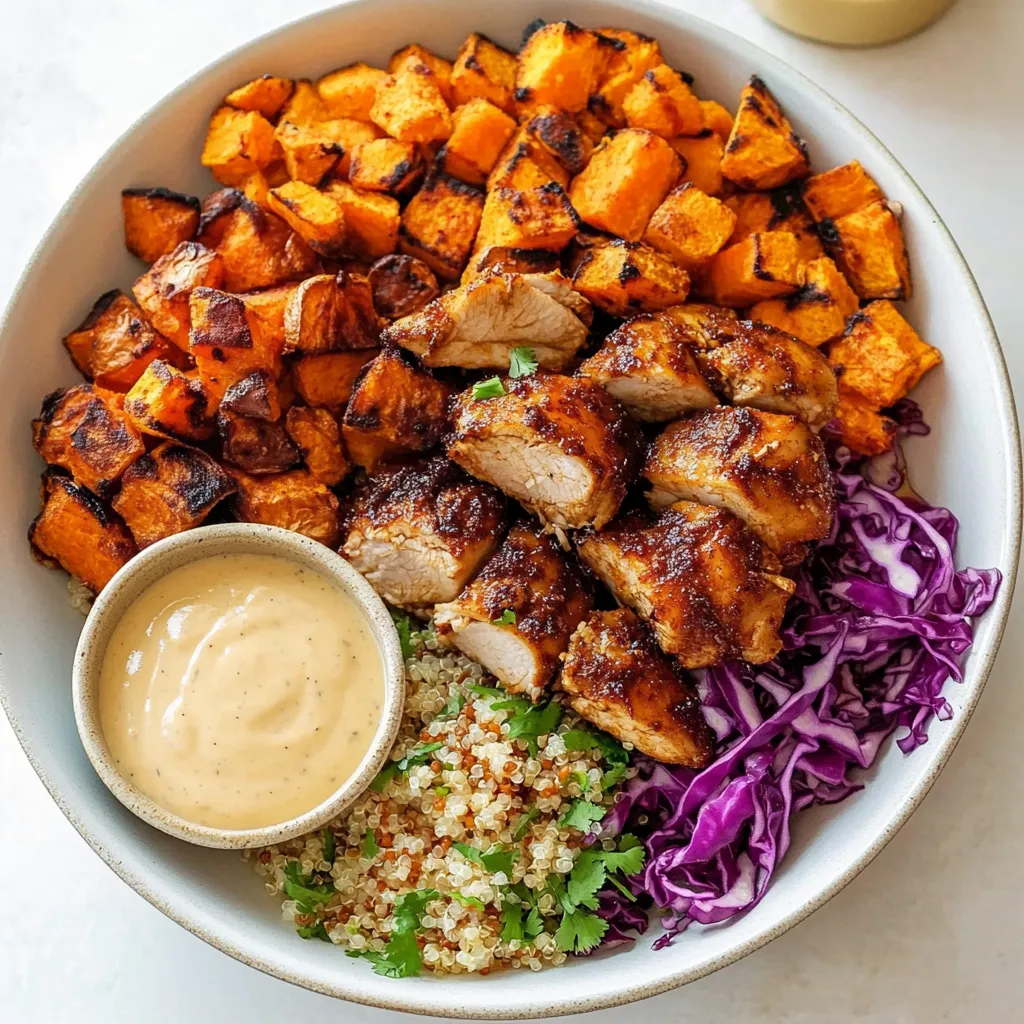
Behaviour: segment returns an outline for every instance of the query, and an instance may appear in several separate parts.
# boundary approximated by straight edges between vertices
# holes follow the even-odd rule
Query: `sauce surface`
[[[110,754],[123,776],[158,804],[193,823],[226,829],[248,829],[278,824],[310,810],[327,798],[353,773],[372,742],[384,705],[383,662],[367,620],[354,600],[314,570],[275,556],[233,554],[206,558],[177,568],[149,586],[130,606],[114,630],[103,659],[98,695],[100,723]]]

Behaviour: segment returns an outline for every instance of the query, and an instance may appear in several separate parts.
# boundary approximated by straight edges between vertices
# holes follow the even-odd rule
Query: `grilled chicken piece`
[[[574,630],[592,608],[592,599],[578,566],[564,555],[552,537],[520,524],[512,529],[500,549],[486,564],[474,581],[454,601],[436,606],[433,619],[439,635],[490,670],[511,692],[525,694],[536,702],[552,678]]]
[[[573,633],[560,679],[560,686],[569,694],[569,705],[587,720],[656,760],[701,769],[709,763],[713,752],[713,737],[702,713],[696,691],[672,661],[661,652],[647,628],[630,609],[622,608],[613,611],[593,612]]]
[[[643,473],[653,486],[647,498],[655,509],[683,499],[726,508],[741,518],[788,565],[802,558],[802,543],[824,537],[831,527],[834,507],[833,482],[822,441],[795,417],[740,408],[723,407],[705,411],[670,424],[651,446]]]
[[[599,351],[581,364],[578,375],[594,380],[620,401],[634,418],[647,422],[666,422],[676,418],[685,412],[717,406],[718,400],[699,371],[691,343],[683,331],[669,319],[656,314],[645,314],[628,320],[609,334]]]
[[[600,527],[614,516],[636,474],[642,456],[640,432],[619,404],[592,380],[542,373],[516,379],[503,378],[504,395],[476,401],[469,390],[458,396],[453,409],[453,430],[446,441],[449,456],[475,476],[493,483],[548,523],[564,528]]]
[[[591,532],[576,541],[580,557],[610,589],[619,602],[630,607],[650,624],[663,651],[677,656],[685,668],[707,667],[729,658],[740,658],[756,665],[770,661],[782,647],[779,629],[794,583],[780,574],[780,562],[750,530],[728,510],[680,501],[654,515],[640,511],[621,516],[600,532]]]
[[[511,349],[526,346],[531,347],[540,366],[554,371],[566,368],[587,339],[587,327],[574,310],[580,303],[566,282],[564,290],[554,277],[489,272],[438,297],[417,314],[397,320],[381,334],[383,339],[405,347],[420,356],[429,367],[457,366],[467,369],[509,369]]]
[[[467,477],[456,465],[441,455],[419,463],[390,465],[356,486],[351,508],[345,519],[342,553],[388,603],[419,612],[428,610],[434,603],[453,600],[496,548],[506,524],[505,500],[496,489]]]
[[[665,316],[673,321],[696,348],[698,364],[708,383],[718,396],[730,404],[797,416],[817,432],[834,417],[839,402],[835,376],[825,356],[815,348],[784,332],[760,322],[739,319],[730,311],[711,306],[685,305],[665,310]]]

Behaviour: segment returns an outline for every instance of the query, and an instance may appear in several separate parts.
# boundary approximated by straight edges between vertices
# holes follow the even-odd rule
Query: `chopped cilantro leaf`
[[[506,393],[501,380],[497,377],[493,377],[488,379],[474,383],[472,387],[472,398],[475,400],[482,400],[502,396]]]
[[[485,686],[481,684],[467,683],[464,687],[475,695],[484,698],[501,699],[507,696],[506,691],[498,688]]]
[[[478,897],[467,896],[459,892],[455,891],[450,894],[452,898],[465,907],[471,907],[484,910],[486,905]]]
[[[323,858],[326,862],[333,863],[336,853],[336,841],[334,833],[329,827],[324,827],[321,832],[321,837],[323,849]]]
[[[305,914],[310,914],[315,912],[316,907],[325,905],[336,892],[333,885],[318,884],[303,874],[297,861],[292,861],[285,865],[285,889],[287,897],[294,901],[299,912]]]
[[[413,931],[419,927],[419,918],[423,914],[426,904],[440,897],[440,893],[435,889],[423,889],[409,892],[398,896],[394,905],[392,934],[396,934]]]
[[[601,852],[609,872],[620,871],[627,876],[638,874],[643,869],[646,857],[645,849],[638,838],[630,834],[625,834],[620,837],[617,850]]]
[[[513,713],[508,722],[509,727],[508,738],[512,740],[520,738],[525,740],[533,757],[538,753],[538,737],[555,732],[562,717],[562,705],[555,700],[543,705],[532,705],[521,712]]]
[[[401,772],[396,762],[390,762],[380,771],[374,779],[369,788],[375,792],[382,793],[388,782]]]
[[[472,862],[483,865],[483,856],[482,851],[465,843],[459,842],[453,842],[452,846],[465,857]]]
[[[430,759],[430,755],[444,746],[444,742],[438,741],[431,743],[422,745],[413,749],[407,755],[397,762],[399,770],[404,773],[412,766],[423,764]]]
[[[563,736],[567,750],[584,750],[597,749],[609,764],[627,764],[630,756],[623,746],[607,734],[602,732],[593,732],[587,729],[579,728],[567,731]]]
[[[594,914],[581,911],[564,914],[555,936],[557,948],[565,952],[586,952],[598,946],[608,927],[608,922]]]
[[[411,638],[412,628],[409,616],[395,617],[394,622],[399,638],[403,660],[409,659],[413,654],[413,648]]]
[[[514,863],[518,856],[518,851],[509,849],[505,850],[497,849],[482,855],[482,864],[489,871],[494,874],[502,872],[508,876],[512,874]]]
[[[538,908],[533,907],[527,916],[524,928],[526,941],[531,941],[537,937],[544,929],[544,924],[543,919]]]
[[[532,702],[526,697],[510,697],[503,700],[492,702],[490,706],[492,710],[509,710],[521,715],[532,706]]]
[[[318,921],[314,926],[305,926],[297,928],[297,934],[304,939],[311,939],[315,938],[324,941],[331,942],[332,941],[325,928],[323,922]]]
[[[374,831],[371,829],[366,832],[362,846],[362,852],[363,856],[372,861],[381,850],[376,840]]]
[[[539,816],[540,812],[539,808],[534,804],[520,816],[516,828],[513,833],[513,840],[517,842],[523,838],[528,830],[531,823]]]
[[[500,938],[502,942],[507,943],[514,941],[523,941],[525,937],[523,917],[523,905],[519,903],[509,903],[503,905],[500,917],[501,921],[501,927]]]
[[[636,902],[636,896],[621,882],[613,875],[609,875],[607,881],[620,891],[620,893],[632,902]]]
[[[450,694],[445,706],[437,716],[437,720],[442,720],[455,717],[460,713],[466,702],[465,694],[457,690]]]
[[[587,772],[583,771],[576,771],[570,774],[570,781],[575,781],[583,794],[586,794],[590,788],[590,781]]]
[[[572,802],[569,809],[560,819],[559,824],[575,828],[584,832],[589,832],[591,824],[601,820],[605,815],[608,809],[586,800],[580,799]]]
[[[515,625],[517,620],[516,614],[512,609],[506,608],[498,617],[492,620],[492,624],[501,625]]]
[[[539,366],[533,349],[529,347],[518,347],[511,350],[509,374],[513,379],[534,374]]]
[[[604,771],[601,782],[602,789],[606,791],[618,784],[624,778],[627,767],[627,764],[616,764]]]
[[[567,896],[575,907],[586,907],[595,911],[598,907],[598,893],[604,885],[607,874],[606,866],[601,851],[590,848],[580,853],[568,878],[566,889]]]

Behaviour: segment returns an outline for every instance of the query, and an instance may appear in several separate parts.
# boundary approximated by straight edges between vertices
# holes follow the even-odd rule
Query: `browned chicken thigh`
[[[707,667],[729,658],[741,658],[756,665],[771,660],[781,648],[779,629],[788,599],[796,588],[792,581],[780,574],[780,562],[736,516],[724,509],[681,501],[655,514],[634,511],[619,518],[600,531],[588,533],[576,540],[579,556],[609,588],[619,602],[633,609],[650,624],[663,651],[677,656],[685,668]]]
[[[509,690],[537,700],[553,676],[575,628],[592,607],[592,597],[572,556],[565,556],[553,538],[530,527],[515,525],[496,554],[488,561],[475,580],[454,601],[436,606],[434,620],[439,636],[456,646],[495,675]]]
[[[584,718],[654,759],[699,769],[705,767],[713,754],[713,737],[700,709],[700,702],[695,690],[672,661],[658,647],[646,626],[627,608],[593,613],[573,633],[560,679],[560,686],[569,694],[568,704]]]

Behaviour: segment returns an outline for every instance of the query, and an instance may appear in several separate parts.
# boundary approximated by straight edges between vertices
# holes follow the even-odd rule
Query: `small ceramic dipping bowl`
[[[240,523],[203,527],[175,535],[144,549],[118,572],[97,597],[79,639],[73,667],[73,703],[78,732],[93,767],[114,796],[138,817],[168,834],[201,846],[225,849],[240,849],[271,845],[314,830],[339,814],[365,791],[387,759],[399,731],[404,701],[404,667],[399,639],[389,612],[369,583],[338,554],[316,541],[277,527]],[[369,749],[352,775],[329,798],[299,816],[272,826],[240,830],[223,829],[195,824],[161,807],[123,777],[110,756],[100,725],[98,691],[103,658],[113,630],[130,605],[151,584],[173,570],[194,560],[226,554],[272,555],[298,563],[334,583],[356,602],[365,616],[382,658],[385,691],[382,715]]]

